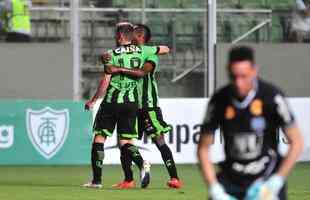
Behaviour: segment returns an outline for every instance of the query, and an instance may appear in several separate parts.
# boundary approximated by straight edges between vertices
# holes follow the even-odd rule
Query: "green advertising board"
[[[0,165],[47,165],[86,164],[90,163],[90,152],[92,136],[91,130],[92,122],[91,113],[83,110],[83,102],[63,101],[51,101],[15,100],[8,100],[4,101],[0,101]]]

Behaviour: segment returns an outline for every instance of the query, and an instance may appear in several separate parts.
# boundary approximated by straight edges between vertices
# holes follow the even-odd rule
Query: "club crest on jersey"
[[[38,110],[27,109],[26,116],[26,120],[27,132],[30,140],[35,148],[41,155],[47,159],[52,158],[62,147],[65,141],[68,134],[69,128],[69,110],[67,109],[59,110],[55,110],[49,107],[45,107],[44,109]]]
[[[231,106],[227,106],[229,107],[226,107],[225,115],[225,119],[230,120],[234,118],[236,114],[236,113],[235,109]]]
[[[261,117],[255,117],[251,119],[250,123],[252,130],[253,130],[257,133],[263,133],[263,132],[266,127],[266,122],[265,118]]]
[[[251,103],[250,108],[250,112],[255,116],[257,116],[262,115],[263,111],[263,103],[260,99],[256,99]]]

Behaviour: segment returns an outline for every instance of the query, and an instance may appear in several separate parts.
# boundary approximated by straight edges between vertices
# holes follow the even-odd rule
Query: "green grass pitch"
[[[88,180],[90,172],[89,166],[0,166],[0,200],[138,200],[142,199],[153,200],[189,200],[206,199],[207,193],[206,189],[196,165],[178,165],[179,174],[185,183],[184,188],[179,190],[172,189],[168,189],[165,184],[168,178],[166,171],[163,165],[156,165],[152,166],[152,178],[151,183],[148,189],[142,189],[138,188],[129,190],[120,190],[112,189],[111,185],[121,180],[121,169],[119,165],[109,166],[104,166],[104,188],[100,190],[80,188],[80,185]],[[303,163],[298,165],[289,178],[289,200],[310,200],[310,163]],[[137,176],[137,171],[134,172]]]

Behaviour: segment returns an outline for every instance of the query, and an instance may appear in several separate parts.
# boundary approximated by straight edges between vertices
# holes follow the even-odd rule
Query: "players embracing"
[[[112,74],[124,74],[138,78],[142,78],[139,87],[140,95],[140,102],[138,115],[139,123],[139,135],[141,139],[143,134],[145,134],[150,137],[160,152],[165,165],[171,179],[167,182],[167,186],[171,188],[181,188],[183,184],[178,177],[176,166],[173,157],[172,153],[165,141],[164,134],[169,132],[172,128],[164,121],[161,109],[158,104],[158,95],[157,82],[155,76],[155,74],[159,67],[159,59],[157,55],[151,55],[145,59],[143,67],[139,68],[130,69],[118,67],[114,67],[110,70]],[[151,30],[146,25],[138,24],[134,26],[134,43],[141,47],[145,47],[145,44],[151,40]],[[117,185],[115,186],[122,188],[127,188],[132,186],[132,175],[131,168],[126,168],[131,165],[131,161],[127,160],[121,159],[123,166],[126,166],[125,175],[125,180]]]
[[[171,128],[164,122],[162,115],[161,110],[158,106],[158,93],[157,86],[154,74],[158,67],[158,58],[157,54],[165,54],[169,52],[169,48],[165,46],[145,46],[144,44],[149,41],[151,37],[151,33],[149,28],[143,25],[138,25],[134,27],[128,22],[118,24],[116,34],[117,48],[103,55],[103,59],[105,63],[105,70],[96,93],[92,99],[86,103],[86,108],[91,108],[99,97],[105,95],[104,99],[99,108],[94,125],[94,130],[95,136],[92,151],[92,158],[93,180],[89,183],[85,184],[86,187],[101,187],[101,172],[103,156],[99,156],[104,152],[103,144],[107,136],[111,136],[116,123],[117,125],[117,132],[120,140],[121,160],[122,167],[125,177],[124,181],[112,186],[123,189],[134,188],[135,184],[131,167],[132,161],[139,167],[141,174],[141,188],[147,187],[150,181],[150,164],[143,159],[137,148],[133,143],[133,139],[141,138],[144,133],[151,137],[154,142],[161,153],[164,162],[171,178],[166,184],[172,188],[180,188],[182,184],[178,177],[175,165],[171,151],[164,139],[164,134],[170,131]]]

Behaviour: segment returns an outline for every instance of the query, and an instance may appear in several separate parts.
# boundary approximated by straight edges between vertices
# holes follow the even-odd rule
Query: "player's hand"
[[[218,183],[214,183],[216,184],[211,185],[209,191],[210,195],[212,200],[237,200],[236,198],[232,196],[225,192],[225,191],[222,185]]]
[[[116,74],[121,72],[121,68],[112,66],[111,65],[107,65],[106,67],[105,65],[105,72],[109,74]]]
[[[259,179],[257,180],[253,183],[252,183],[248,189],[247,188],[245,200],[258,200],[259,198],[261,189],[264,183],[263,179]]]
[[[110,53],[104,52],[101,57],[101,58],[102,63],[107,63],[111,60],[111,56],[112,57]]]
[[[245,200],[278,200],[278,195],[280,191],[284,184],[284,178],[278,175],[273,175],[266,181],[262,181],[264,180],[260,179],[256,181],[251,185],[247,191]]]
[[[167,46],[159,46],[159,50],[158,53],[159,55],[168,54],[170,52],[170,48]]]
[[[84,108],[86,110],[91,110],[93,107],[95,103],[95,101],[91,100],[90,100],[86,102]]]

